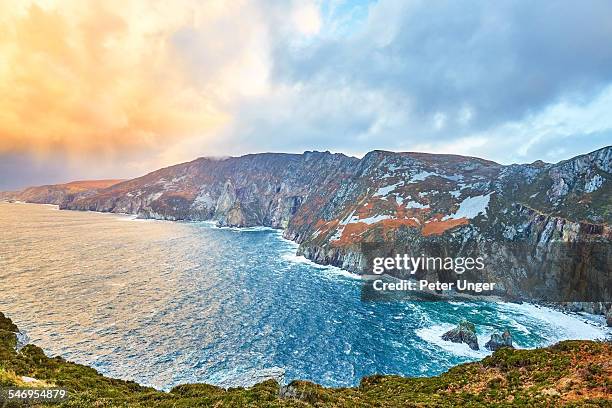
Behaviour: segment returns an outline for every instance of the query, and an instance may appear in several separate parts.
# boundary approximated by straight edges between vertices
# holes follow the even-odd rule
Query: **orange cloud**
[[[210,81],[194,80],[192,72],[181,59],[172,36],[184,26],[198,27],[225,10],[211,10],[203,19],[188,2],[179,7],[173,2],[147,2],[126,0],[101,2],[85,2],[77,0],[59,3],[51,2],[28,4],[21,2],[6,2],[0,5],[0,153],[19,152],[111,153],[126,149],[158,148],[180,139],[209,134],[229,119],[220,102],[221,91],[217,86],[220,82],[213,76]],[[231,67],[241,60],[233,58]]]

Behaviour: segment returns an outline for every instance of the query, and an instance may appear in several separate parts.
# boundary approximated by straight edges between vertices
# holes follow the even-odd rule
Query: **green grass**
[[[71,396],[68,402],[54,406],[75,407],[457,407],[503,407],[508,406],[545,407],[568,406],[612,407],[612,377],[611,366],[612,344],[604,342],[582,341],[566,341],[545,349],[527,350],[500,349],[480,362],[458,365],[440,376],[423,378],[406,378],[398,376],[373,376],[364,378],[357,388],[327,388],[305,381],[295,381],[283,389],[274,380],[267,381],[248,388],[225,389],[205,384],[186,384],[175,387],[169,392],[163,392],[131,382],[104,377],[92,368],[69,362],[57,357],[48,358],[39,347],[28,345],[19,352],[15,351],[17,327],[0,313],[0,386],[25,386],[20,377],[25,375],[68,390]]]

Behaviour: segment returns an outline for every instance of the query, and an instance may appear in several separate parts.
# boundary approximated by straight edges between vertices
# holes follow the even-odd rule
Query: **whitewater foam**
[[[577,314],[566,313],[542,306],[526,303],[521,304],[507,303],[494,303],[499,315],[500,323],[504,323],[525,335],[533,333],[526,325],[538,327],[538,333],[544,341],[538,347],[548,346],[567,339],[584,340],[602,340],[610,337],[612,330],[593,320]],[[474,358],[481,358],[492,353],[483,347],[490,338],[491,334],[499,331],[492,327],[483,325],[477,325],[477,337],[481,350],[477,351],[470,349],[467,344],[450,342],[442,340],[441,336],[456,326],[450,323],[441,323],[414,330],[419,338],[439,348],[456,356]],[[516,348],[536,348],[534,347],[522,347],[520,340],[515,335],[514,344]],[[516,319],[532,319],[529,321],[520,322]]]
[[[441,336],[448,331],[454,328],[456,326],[447,322],[442,324],[436,325],[415,330],[418,337],[429,343],[434,345],[443,350],[457,356],[473,358],[475,359],[482,358],[492,353],[488,350],[481,347],[481,350],[472,350],[466,343],[455,343],[448,341],[442,340]],[[491,334],[488,335],[477,335],[479,344],[480,345],[485,344]]]
[[[332,277],[336,277],[340,276],[355,280],[361,280],[365,278],[362,275],[356,274],[336,266],[319,264],[301,255],[297,255],[298,244],[279,235],[279,237],[285,245],[286,249],[280,257],[287,262],[298,263],[307,265]]]
[[[527,303],[520,304],[506,303],[499,303],[497,308],[501,311],[507,311],[522,316],[527,316],[544,323],[551,325],[550,330],[545,337],[549,345],[564,339],[589,340],[608,339],[612,334],[612,329],[605,327],[603,323],[603,318],[597,320],[595,316],[590,318],[586,318],[578,314],[560,311],[543,306]]]
[[[281,256],[283,260],[290,262],[304,264],[309,266],[320,271],[329,273],[334,276],[340,276],[351,279],[358,280],[362,280],[364,276],[347,271],[335,266],[329,265],[324,265],[318,264],[312,261],[301,255],[297,255],[293,249],[290,249]]]

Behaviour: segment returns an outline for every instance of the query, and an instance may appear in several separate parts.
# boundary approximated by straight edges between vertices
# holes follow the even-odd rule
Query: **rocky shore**
[[[612,352],[612,343],[588,341],[565,341],[551,347],[532,350],[519,350],[503,347],[481,361],[457,366],[440,376],[425,378],[409,378],[379,375],[363,378],[359,386],[354,388],[327,388],[305,381],[293,381],[284,386],[271,379],[246,388],[223,388],[206,384],[181,384],[166,393],[131,382],[105,377],[89,367],[69,362],[59,357],[50,358],[37,346],[29,344],[17,350],[19,329],[0,312],[0,388],[31,388],[40,389],[60,387],[68,391],[69,399],[51,405],[70,407],[244,407],[412,407],[469,406],[473,407],[512,406],[546,407],[609,406],[612,402],[612,364],[609,357]],[[0,392],[0,405],[7,407],[22,405],[7,400],[6,394]],[[33,403],[28,406],[44,406],[44,403]]]

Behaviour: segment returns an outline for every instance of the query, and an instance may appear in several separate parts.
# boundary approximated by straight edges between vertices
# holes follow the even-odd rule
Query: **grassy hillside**
[[[421,378],[405,378],[397,376],[375,376],[364,378],[359,387],[333,389],[302,381],[295,381],[283,388],[273,381],[268,381],[247,389],[240,388],[226,390],[206,384],[191,384],[181,385],[166,393],[131,382],[104,377],[91,368],[66,361],[58,357],[48,358],[39,347],[30,344],[17,352],[15,348],[17,327],[0,312],[0,388],[13,386],[46,387],[58,386],[69,390],[71,399],[59,406],[74,407],[347,407],[444,407],[465,406],[469,407],[502,406],[555,407],[559,406],[594,407],[611,407],[612,401],[612,343],[585,341],[565,341],[548,348],[533,350],[502,349],[479,362],[460,365],[437,377]],[[22,376],[35,378],[38,382],[25,383]]]

